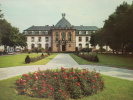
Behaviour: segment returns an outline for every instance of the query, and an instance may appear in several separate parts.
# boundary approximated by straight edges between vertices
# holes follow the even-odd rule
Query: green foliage
[[[77,56],[82,57],[82,58],[92,62],[99,62],[99,59],[97,55],[91,54],[87,55],[83,53],[84,54],[77,54]]]
[[[80,69],[68,68],[70,69],[61,68],[61,70],[58,69],[54,71],[50,70],[41,71],[40,69],[32,74],[31,73],[27,74],[23,74],[21,78],[20,79],[16,81],[16,89],[19,94],[23,94],[29,96],[40,98],[45,98],[57,100],[66,100],[70,98],[75,99],[81,98],[86,96],[90,96],[93,94],[95,94],[103,90],[104,88],[104,82],[102,76],[94,71],[91,72],[86,70],[87,69],[78,70]]]
[[[30,63],[30,58],[28,54],[25,59],[25,63]]]
[[[100,33],[96,35],[98,36],[98,35],[103,38],[99,38],[97,45],[98,44],[104,44],[109,45],[109,47],[117,52],[119,51],[117,50],[121,50],[123,54],[124,53],[124,49],[126,46],[127,45],[132,45],[133,43],[133,38],[132,40],[133,34],[132,35],[133,31],[133,27],[132,29],[133,23],[133,4],[127,4],[126,2],[122,2],[124,3],[122,4],[116,8],[116,11],[112,14],[110,15],[108,19],[103,22],[105,22],[103,28],[102,27],[101,31],[95,33]],[[96,38],[95,40],[97,40]]]
[[[30,58],[30,62],[35,62],[44,58],[50,55],[49,53],[49,55],[45,55],[42,53],[41,55],[36,57],[32,57]]]

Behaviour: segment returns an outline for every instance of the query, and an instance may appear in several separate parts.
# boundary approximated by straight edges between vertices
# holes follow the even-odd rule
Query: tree
[[[2,13],[1,14],[2,10],[0,10],[0,21],[2,17],[3,18],[4,15]],[[2,44],[1,41],[2,34],[1,33],[1,28],[0,31],[0,46]],[[1,5],[0,4],[0,6],[1,6]]]
[[[93,45],[95,49],[96,44],[95,43],[95,37],[94,39],[95,35],[92,33],[90,39],[90,43],[92,47]]]
[[[130,5],[125,2],[122,3],[124,4],[122,4],[116,8],[116,11],[112,14],[111,14],[107,20],[106,19],[103,27],[103,31],[104,39],[109,47],[117,52],[119,50],[121,50],[123,54],[125,46],[129,44],[132,45],[133,41],[132,36],[133,38],[133,27],[132,29],[133,23],[133,4]]]
[[[103,29],[102,28],[98,29],[94,34],[95,34],[94,41],[95,39],[95,44],[100,46],[101,52],[102,53],[103,46],[106,45],[106,41],[104,40]]]

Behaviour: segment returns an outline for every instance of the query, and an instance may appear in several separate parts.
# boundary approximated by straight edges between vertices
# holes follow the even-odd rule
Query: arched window
[[[71,32],[69,32],[68,35],[68,41],[71,41]]]
[[[58,32],[56,32],[55,40],[58,41]]]
[[[86,48],[89,48],[89,44],[87,42],[86,44]]]
[[[38,46],[40,48],[43,46],[39,43]]]
[[[47,42],[45,45],[45,49],[48,49],[49,46]]]
[[[82,49],[82,44],[80,43],[79,45],[79,49]]]
[[[31,49],[34,49],[35,47],[35,45],[33,44],[31,44]]]
[[[65,32],[64,32],[60,35],[62,35],[62,40],[65,40]]]

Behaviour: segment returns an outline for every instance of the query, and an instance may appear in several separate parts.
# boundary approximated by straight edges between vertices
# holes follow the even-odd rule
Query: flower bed
[[[80,69],[68,68],[70,69],[61,68],[61,70],[58,69],[53,71],[54,70],[47,70],[43,71],[39,70],[33,73],[25,74],[24,73],[20,79],[16,81],[16,89],[18,93],[19,94],[23,94],[29,96],[41,98],[47,98],[51,100],[65,100],[70,98],[75,99],[77,99],[85,96],[89,96],[97,93],[104,89],[104,83],[103,79],[100,75],[100,73],[96,73],[95,71],[90,72],[85,69]]]

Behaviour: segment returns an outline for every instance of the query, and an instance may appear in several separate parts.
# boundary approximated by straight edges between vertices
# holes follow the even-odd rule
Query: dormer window
[[[82,34],[82,31],[79,31],[79,34]]]
[[[48,31],[45,31],[45,34],[48,35]]]
[[[27,31],[25,31],[25,34],[27,34]]]

